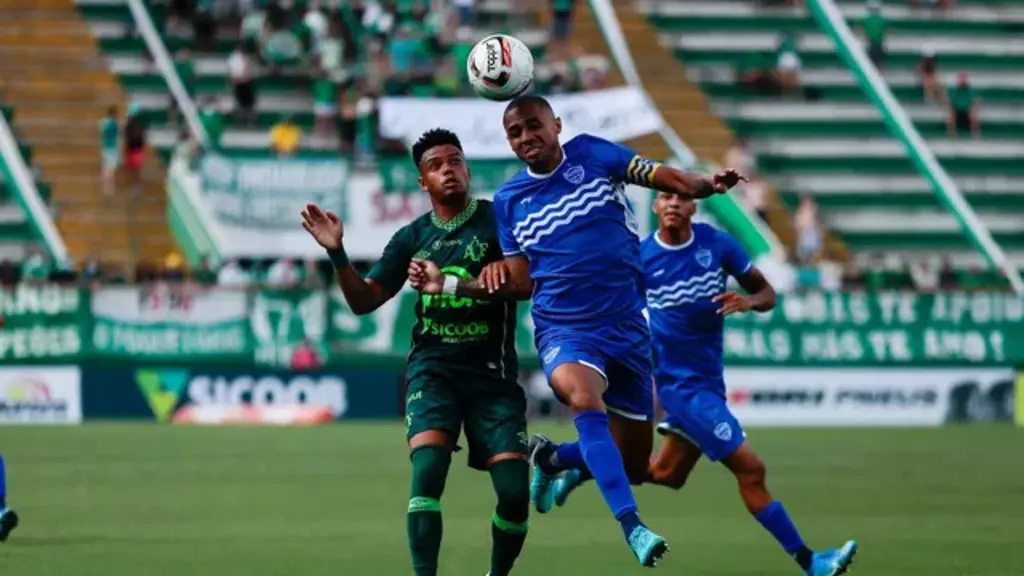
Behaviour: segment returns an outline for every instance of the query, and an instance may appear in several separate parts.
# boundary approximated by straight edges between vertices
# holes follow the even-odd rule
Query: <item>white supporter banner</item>
[[[810,426],[817,427],[840,426],[939,426],[948,422],[990,420],[993,412],[1001,412],[1003,403],[1012,403],[1012,370],[1008,368],[919,369],[913,368],[887,369],[810,369],[726,368],[725,375],[730,408],[743,426]]]
[[[385,97],[380,102],[380,132],[385,137],[403,141],[411,146],[425,131],[436,128],[451,130],[459,136],[466,156],[473,159],[497,159],[514,157],[505,135],[502,120],[506,104],[477,98],[433,99],[406,97]],[[618,87],[594,91],[548,96],[548,100],[563,124],[561,140],[565,142],[579,134],[587,133],[609,140],[618,142],[656,132],[662,127],[661,118],[639,89],[634,87]]]
[[[0,367],[0,424],[77,424],[82,422],[81,383],[81,373],[78,367],[12,367]]]

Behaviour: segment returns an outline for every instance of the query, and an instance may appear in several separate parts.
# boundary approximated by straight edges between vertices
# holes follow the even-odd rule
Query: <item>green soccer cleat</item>
[[[544,471],[538,463],[541,459],[549,458],[551,453],[555,448],[554,443],[549,439],[541,435],[535,435],[529,440],[528,451],[533,471],[530,489],[530,498],[532,504],[538,513],[543,514],[550,511],[554,503],[554,493],[552,489],[553,483],[557,476]]]
[[[0,542],[5,542],[12,531],[18,526],[19,520],[15,511],[9,508],[0,509]]]
[[[664,554],[669,550],[667,543],[664,538],[656,534],[646,527],[641,525],[634,528],[628,539],[629,546],[643,567],[655,567]]]

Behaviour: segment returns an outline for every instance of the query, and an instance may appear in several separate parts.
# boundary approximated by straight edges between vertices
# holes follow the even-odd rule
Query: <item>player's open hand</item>
[[[713,175],[712,180],[716,193],[722,193],[727,191],[735,186],[740,182],[748,182],[747,178],[733,169],[725,169]]]
[[[330,211],[323,211],[315,204],[310,203],[301,213],[303,221],[302,226],[324,249],[335,250],[341,248],[343,233],[343,226],[339,217]]]
[[[728,291],[713,298],[713,302],[722,304],[717,313],[724,316],[739,312],[744,312],[750,310],[751,306],[747,297],[732,291]]]
[[[439,267],[432,261],[420,259],[414,259],[410,261],[408,272],[408,279],[411,286],[422,293],[427,294],[441,294],[443,289],[444,277]]]
[[[503,260],[499,260],[485,265],[481,271],[479,278],[490,294],[498,292],[507,281],[509,276],[508,268]]]

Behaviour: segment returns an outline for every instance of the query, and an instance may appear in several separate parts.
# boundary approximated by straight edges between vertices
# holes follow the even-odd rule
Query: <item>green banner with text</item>
[[[323,364],[341,364],[353,358],[377,358],[401,362],[407,356],[418,294],[406,290],[372,314],[359,316],[352,313],[337,290],[295,291],[204,289],[191,286],[120,286],[86,290],[58,286],[25,284],[0,291],[0,313],[4,321],[0,334],[0,362],[53,362],[91,360],[126,360],[160,362],[207,362],[288,367],[297,351],[315,351]],[[728,317],[723,342],[728,365],[860,366],[993,365],[1024,365],[1024,299],[1011,294],[979,293],[818,293],[782,296],[775,311]],[[517,347],[525,359],[536,360],[528,302],[518,306]]]

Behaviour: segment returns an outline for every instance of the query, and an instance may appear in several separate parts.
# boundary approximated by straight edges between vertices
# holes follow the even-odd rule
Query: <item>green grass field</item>
[[[69,428],[0,427],[0,447],[7,459],[10,497],[24,521],[6,545],[0,545],[0,574],[23,576],[302,575],[321,574],[384,576],[409,574],[404,529],[408,466],[399,424],[344,424],[310,429],[194,428],[109,424]],[[787,505],[810,545],[821,547],[857,537],[862,547],[852,574],[915,576],[1024,574],[1021,564],[1024,529],[1024,432],[1003,425],[922,430],[755,430],[750,437],[768,464],[770,487]],[[681,493],[657,487],[638,488],[642,517],[669,539],[673,549],[657,570],[670,574],[787,576],[798,572],[765,532],[747,515],[725,470],[704,462]],[[519,574],[611,576],[640,572],[592,484],[577,493],[567,507],[544,516],[533,515],[531,533],[517,568]],[[441,572],[444,576],[482,576],[487,570],[492,499],[488,477],[469,470],[459,454],[443,501],[446,531]],[[571,427],[544,426],[554,438],[570,438]]]

